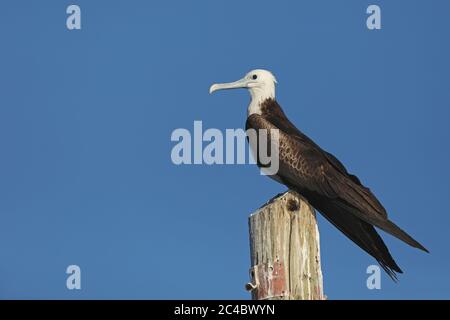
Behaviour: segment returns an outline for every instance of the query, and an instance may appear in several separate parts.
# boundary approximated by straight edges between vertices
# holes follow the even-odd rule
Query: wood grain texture
[[[276,197],[254,213],[249,216],[251,259],[251,281],[246,288],[251,291],[253,299],[311,300],[324,300],[323,282],[320,259],[320,249],[319,234],[314,210],[297,192],[289,191]]]

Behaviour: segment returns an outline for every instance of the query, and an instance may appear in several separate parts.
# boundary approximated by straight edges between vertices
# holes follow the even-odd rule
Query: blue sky
[[[383,233],[386,242],[404,273],[396,285],[383,274],[381,290],[367,290],[365,270],[375,262],[321,217],[319,221],[325,292],[330,299],[450,298],[450,258],[448,249],[450,220],[450,123],[450,25],[450,1],[299,1],[295,2],[255,1],[74,1],[3,1],[0,14],[0,298],[31,298],[220,299],[248,299],[243,285],[248,281],[249,255],[247,216],[284,187],[259,174],[256,167],[248,165],[172,165],[170,153],[174,143],[169,140],[174,128],[192,129],[194,120],[202,120],[204,128],[242,128],[245,123],[248,95],[244,90],[208,95],[211,83],[236,80],[253,68],[267,68],[278,77],[277,99],[295,124],[324,148],[333,153],[377,195],[387,209],[392,219],[426,246],[432,254],[424,254]],[[379,4],[382,11],[382,30],[370,31],[365,27],[367,5]],[[82,30],[66,30],[66,7],[75,2],[82,9]],[[78,264],[82,271],[82,290],[66,289],[66,266]]]

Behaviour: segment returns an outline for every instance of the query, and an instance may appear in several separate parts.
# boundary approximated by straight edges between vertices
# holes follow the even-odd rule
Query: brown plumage
[[[386,211],[382,205],[370,190],[362,184],[355,175],[349,174],[341,162],[331,154],[322,149],[293,125],[288,119],[275,99],[266,99],[260,106],[261,114],[252,114],[247,118],[246,129],[269,129],[279,129],[279,159],[280,165],[276,178],[289,188],[298,192],[304,197],[328,220],[349,238],[378,261],[382,268],[395,280],[396,276],[395,272],[402,273],[374,226],[383,230],[412,246],[428,252],[423,246],[388,219]]]

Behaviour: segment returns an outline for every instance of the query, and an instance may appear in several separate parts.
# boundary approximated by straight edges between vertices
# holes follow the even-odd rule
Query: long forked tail
[[[361,248],[377,260],[379,264],[394,281],[397,281],[396,273],[403,273],[391,255],[387,247],[380,236],[372,225],[360,219],[351,213],[333,205],[325,201],[318,204],[321,204],[315,207],[323,214],[323,216]]]
[[[333,202],[326,212],[335,212],[336,210],[349,215],[353,215],[369,224],[379,228],[385,231],[413,247],[429,252],[425,247],[388,219],[386,211],[382,205],[371,191],[360,183],[359,179],[350,175],[345,170],[344,174],[335,172],[330,181],[330,185],[333,191],[339,196],[334,199],[324,199]]]

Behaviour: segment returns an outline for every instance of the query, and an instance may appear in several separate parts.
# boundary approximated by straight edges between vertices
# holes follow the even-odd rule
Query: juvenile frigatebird
[[[279,135],[279,170],[272,178],[300,194],[329,221],[355,243],[369,254],[374,257],[391,278],[396,280],[396,273],[402,273],[374,226],[381,229],[414,247],[429,252],[426,248],[388,219],[386,210],[370,190],[362,184],[358,177],[348,172],[344,166],[336,157],[324,150],[294,126],[287,117],[275,99],[275,86],[277,82],[272,73],[266,70],[258,69],[249,72],[243,79],[231,83],[213,84],[210,88],[210,93],[223,89],[248,88],[251,97],[246,124],[246,129],[263,129],[267,130],[269,138],[271,129],[278,129]],[[259,149],[257,144],[252,149]]]

